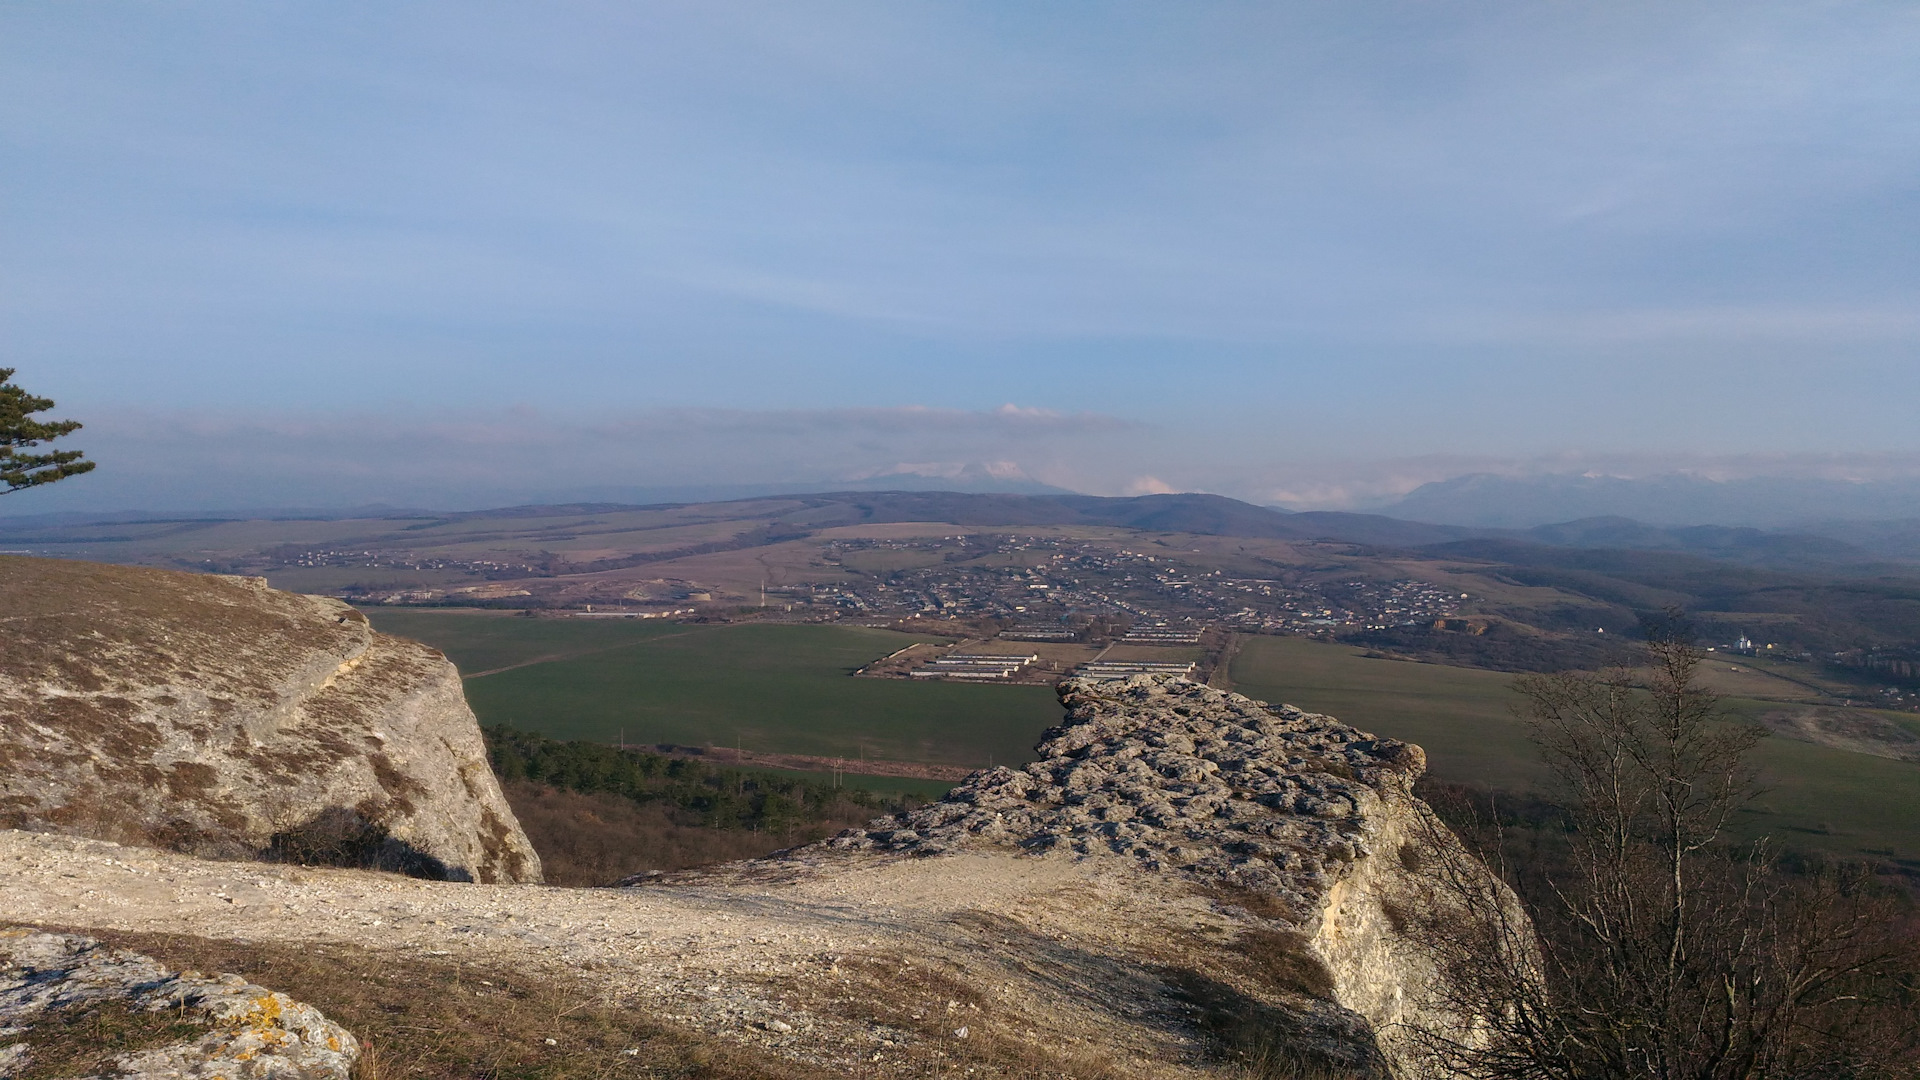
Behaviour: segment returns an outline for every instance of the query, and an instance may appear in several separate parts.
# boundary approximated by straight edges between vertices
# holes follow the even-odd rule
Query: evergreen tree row
[[[642,803],[663,802],[711,827],[781,832],[866,810],[876,817],[906,808],[916,802],[903,795],[837,787],[825,783],[739,769],[715,767],[699,760],[636,749],[624,749],[586,741],[562,741],[505,727],[484,728],[492,768],[502,781],[528,780],[582,793],[611,793]]]

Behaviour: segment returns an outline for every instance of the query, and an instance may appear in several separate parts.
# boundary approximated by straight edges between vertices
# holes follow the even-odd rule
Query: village
[[[851,540],[829,544],[824,558],[835,567],[874,562],[859,556],[885,552],[941,556],[934,564],[846,575],[839,582],[778,589],[777,599],[809,608],[832,607],[848,614],[1011,620],[1015,625],[1002,636],[1033,642],[1086,640],[1085,624],[1112,618],[1141,629],[1164,624],[1163,634],[1192,635],[1205,625],[1268,633],[1312,633],[1424,624],[1455,616],[1468,596],[1420,580],[1321,580],[1311,575],[1265,578],[1240,577],[1173,558],[1106,543],[1050,536],[946,537],[935,540]]]
[[[967,638],[950,644],[918,643],[901,649],[855,672],[858,677],[932,679],[953,681],[1051,684],[1067,677],[1110,679],[1140,674],[1177,675],[1207,682],[1225,657],[1229,637],[1221,631],[1183,628],[1141,623],[1111,639],[1093,638],[1082,641],[1067,639],[1033,640],[1041,632],[1019,627]]]

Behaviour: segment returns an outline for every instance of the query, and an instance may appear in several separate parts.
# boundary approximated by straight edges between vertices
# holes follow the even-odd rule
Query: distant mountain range
[[[1482,535],[1486,530],[1431,525],[1374,515],[1337,512],[1289,512],[1216,495],[1195,493],[1116,497],[1077,495],[1032,495],[931,491],[852,492],[797,496],[820,505],[795,519],[810,527],[869,522],[937,521],[961,525],[1091,525],[1165,532],[1302,540],[1332,540],[1396,547],[1416,546]]]
[[[1871,522],[1832,521],[1785,529],[1714,525],[1655,525],[1623,516],[1601,515],[1519,528],[1423,522],[1378,514],[1288,511],[1209,494],[1166,494],[1131,497],[906,490],[856,491],[764,495],[737,501],[672,500],[667,504],[711,506],[718,519],[738,514],[776,518],[775,531],[802,531],[875,522],[945,522],[960,526],[1101,526],[1157,532],[1359,544],[1383,550],[1431,550],[1443,545],[1456,553],[1500,558],[1520,547],[1666,552],[1767,569],[1899,573],[1920,562],[1920,518]],[[0,520],[0,546],[40,542],[85,523],[214,518],[339,519],[344,517],[531,518],[635,509],[635,504],[611,501],[513,507],[445,514],[372,507],[354,514],[287,511],[254,515],[66,514]],[[770,500],[788,505],[778,510],[756,505]]]
[[[135,510],[33,509],[63,505],[57,501],[0,500],[0,531],[14,531],[37,524],[175,519],[212,520],[330,520],[427,515],[449,512],[478,512],[524,500],[525,505],[645,505],[705,503],[785,496],[807,496],[826,491],[921,491],[1020,494],[1073,494],[1070,490],[1042,483],[1020,471],[998,468],[992,463],[965,463],[948,468],[903,465],[879,474],[846,480],[769,483],[704,483],[675,485],[583,484],[536,492],[509,492],[491,497],[471,493],[435,502],[424,497],[416,501],[369,503],[357,505],[305,506],[244,501],[199,503],[186,499]],[[146,505],[138,496],[128,491],[125,505]],[[148,492],[149,499],[167,497]]]
[[[1821,522],[1920,519],[1920,477],[1863,482],[1787,477],[1758,477],[1722,481],[1678,473],[1641,478],[1568,474],[1519,477],[1477,473],[1423,485],[1398,501],[1373,510],[1397,518],[1468,527],[1519,529],[1599,517],[1625,518],[1666,526],[1710,525],[1763,528],[1802,527]]]
[[[1471,541],[1495,541],[1552,547],[1672,552],[1746,565],[1788,570],[1880,567],[1888,563],[1920,563],[1920,520],[1829,523],[1792,531],[1720,526],[1657,526],[1618,516],[1599,516],[1520,529],[1434,524],[1375,514],[1332,512],[1288,512],[1209,494],[1176,494],[1115,498],[1075,495],[1020,496],[945,492],[845,493],[810,497],[830,501],[845,523],[876,521],[941,521],[961,525],[1096,525],[1166,532],[1356,543],[1374,547],[1414,549]]]
[[[1118,497],[1002,494],[942,491],[844,491],[789,496],[806,507],[780,516],[788,527],[810,529],[878,522],[943,522],[961,526],[1101,526],[1159,532],[1358,544],[1381,549],[1431,549],[1437,545],[1458,545],[1463,554],[1477,543],[1666,552],[1779,570],[1887,569],[1892,563],[1920,563],[1920,521],[1834,524],[1806,530],[1766,530],[1748,527],[1651,525],[1621,517],[1598,517],[1520,529],[1491,528],[1425,523],[1381,515],[1338,512],[1291,512],[1216,495],[1195,493]],[[572,512],[582,508],[577,505],[474,512],[476,517]],[[594,510],[619,508],[595,504]]]
[[[346,521],[286,517],[237,523],[200,517],[95,523],[0,520],[0,552],[137,563],[239,574],[294,573],[305,588],[366,590],[360,575],[372,567],[430,590],[457,583],[521,589],[547,607],[606,586],[610,597],[629,596],[633,581],[731,581],[734,597],[746,597],[773,555],[797,568],[839,537],[1018,536],[1050,526],[1104,533],[1116,546],[1135,547],[1201,574],[1229,565],[1240,575],[1350,575],[1376,581],[1451,572],[1496,592],[1492,579],[1541,591],[1508,596],[1483,611],[1523,629],[1461,636],[1444,627],[1398,626],[1372,645],[1517,670],[1605,661],[1594,629],[1629,631],[1641,612],[1682,605],[1719,641],[1731,641],[1751,627],[1791,650],[1832,654],[1865,648],[1910,648],[1920,640],[1920,520],[1831,526],[1827,532],[1718,526],[1669,526],[1605,516],[1513,529],[1422,523],[1373,514],[1289,512],[1204,493],[1113,498],[1076,495],[843,490],[734,500],[635,505],[610,502],[533,505],[448,513],[376,513]],[[525,580],[498,582],[497,567],[517,568]]]

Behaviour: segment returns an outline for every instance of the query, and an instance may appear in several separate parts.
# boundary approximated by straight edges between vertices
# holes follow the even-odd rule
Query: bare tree
[[[1726,835],[1734,816],[1758,791],[1745,759],[1762,733],[1729,719],[1695,679],[1702,656],[1671,616],[1651,625],[1644,669],[1524,677],[1516,684],[1531,733],[1559,786],[1563,804],[1542,832],[1522,841],[1493,816],[1463,830],[1519,897],[1524,915],[1467,867],[1438,866],[1434,879],[1449,903],[1430,906],[1415,927],[1443,974],[1436,992],[1446,1013],[1482,1018],[1474,1030],[1417,1032],[1439,1068],[1460,1075],[1485,1078],[1719,1080],[1920,1075],[1915,1049],[1915,952],[1898,903],[1863,868],[1788,864],[1765,844],[1733,844]]]

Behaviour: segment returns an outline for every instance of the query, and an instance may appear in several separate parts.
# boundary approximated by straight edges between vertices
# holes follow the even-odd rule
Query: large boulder
[[[1142,675],[1120,680],[1069,680],[1058,687],[1067,722],[1046,732],[1032,764],[977,773],[943,800],[822,842],[821,849],[929,856],[1008,848],[1032,855],[1119,861],[1155,876],[1171,876],[1236,900],[1250,923],[1270,928],[1304,998],[1285,1003],[1273,1023],[1294,1029],[1287,1040],[1350,1075],[1426,1076],[1420,1033],[1442,1032],[1471,1046],[1483,1035],[1481,1020],[1458,1012],[1430,944],[1410,922],[1486,917],[1461,907],[1460,883],[1500,905],[1525,950],[1532,933],[1508,889],[1470,854],[1413,790],[1427,763],[1417,745],[1382,738],[1287,704],[1276,706],[1175,677]]]
[[[0,827],[61,832],[220,857],[275,857],[399,870],[419,876],[487,882],[539,881],[539,861],[499,789],[454,665],[428,646],[374,632],[363,615],[339,601],[269,589],[262,580],[60,560],[0,556]]]

